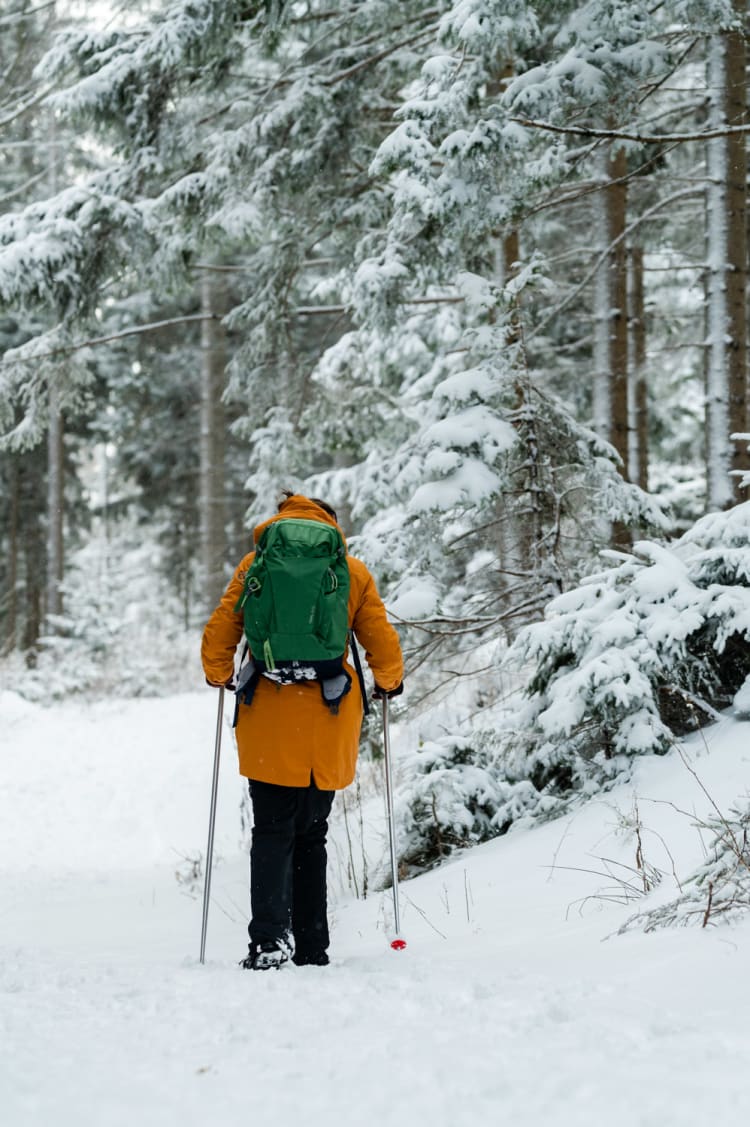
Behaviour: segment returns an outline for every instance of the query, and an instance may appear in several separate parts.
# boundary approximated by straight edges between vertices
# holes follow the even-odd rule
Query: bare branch
[[[62,355],[66,355],[83,349],[108,343],[131,336],[142,334],[175,325],[208,320],[221,320],[221,314],[205,314],[201,313],[163,320],[158,322],[137,326],[104,336],[90,339],[59,347],[42,353],[35,353],[22,357],[14,357],[9,360],[7,352],[2,360],[2,364],[17,363],[27,363]]]
[[[332,76],[320,83],[324,86],[332,86],[351,77],[362,70],[381,61],[401,49],[412,45],[434,32],[437,26],[433,25],[406,39],[387,47],[373,55]]]
[[[565,298],[538,324],[530,335],[529,340],[535,339],[560,312],[569,305],[590,282],[616,246],[625,239],[645,221],[668,205],[680,199],[702,194],[699,189],[683,189],[663,199],[640,215],[603,250],[581,282],[573,288]]]
[[[15,188],[0,196],[0,207],[18,196],[24,194],[35,184],[49,176],[49,172],[47,168],[43,168],[41,172],[37,173]]]
[[[298,316],[311,316],[351,312],[351,307],[343,305],[326,305],[322,306],[298,306],[295,311]],[[419,305],[446,304],[459,304],[465,300],[462,296],[437,296],[433,297],[412,298],[406,299],[402,304],[406,306]]]
[[[45,100],[47,96],[55,87],[50,84],[34,97],[17,107],[11,114],[0,121],[0,129],[8,125]]]
[[[624,140],[642,144],[674,144],[703,141],[733,134],[750,132],[750,124],[720,128],[693,133],[681,133],[649,135],[617,130],[608,130],[585,127],[555,125],[551,123],[524,118],[514,117],[509,120],[528,128],[533,128],[564,135],[574,135],[594,139]]]
[[[32,17],[42,11],[54,8],[56,0],[48,0],[32,8],[11,12],[0,18],[0,28],[7,27],[15,25]]]

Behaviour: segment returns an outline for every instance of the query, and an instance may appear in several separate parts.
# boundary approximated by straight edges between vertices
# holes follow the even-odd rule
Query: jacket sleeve
[[[243,615],[234,609],[241,596],[246,572],[254,557],[254,552],[243,559],[237,568],[220,602],[209,619],[203,633],[201,649],[201,659],[206,678],[211,684],[224,685],[234,674],[234,657],[237,646],[243,635]]]
[[[357,578],[363,587],[354,610],[352,625],[356,636],[365,649],[365,655],[377,686],[387,691],[397,688],[403,680],[403,658],[397,631],[388,621],[385,606],[377,591],[374,580],[361,561],[356,561]]]

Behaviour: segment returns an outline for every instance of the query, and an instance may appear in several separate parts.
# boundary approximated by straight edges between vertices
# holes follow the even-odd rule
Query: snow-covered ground
[[[640,763],[633,784],[551,825],[517,832],[460,856],[439,870],[402,885],[402,919],[409,949],[397,954],[388,948],[389,894],[354,900],[346,867],[361,855],[357,805],[349,808],[349,844],[339,809],[331,854],[333,966],[249,975],[236,966],[245,949],[246,861],[240,849],[240,785],[228,730],[222,766],[214,891],[205,967],[198,963],[202,889],[189,886],[190,860],[205,850],[216,697],[207,691],[166,699],[38,708],[0,692],[0,1122],[6,1127],[137,1127],[385,1125],[466,1125],[654,1127],[738,1123],[750,1113],[750,925],[615,936],[614,932],[644,901],[623,902],[622,875],[634,884],[635,839],[630,818],[636,794],[646,860],[665,874],[650,901],[669,899],[677,892],[673,872],[685,876],[702,857],[702,838],[686,811],[704,816],[711,804],[678,755]],[[750,787],[750,725],[727,718],[685,744],[690,763],[717,805],[725,807]],[[363,804],[368,851],[377,851],[385,824],[378,795]]]

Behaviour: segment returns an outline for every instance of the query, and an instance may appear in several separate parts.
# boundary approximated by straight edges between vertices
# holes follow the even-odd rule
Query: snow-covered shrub
[[[478,844],[497,836],[513,822],[538,806],[539,795],[528,780],[507,781],[498,769],[497,749],[491,733],[478,731],[466,736],[451,733],[437,738],[424,740],[403,765],[396,812],[399,829],[400,860],[408,875],[427,869],[444,860],[457,849]]]
[[[705,862],[683,882],[680,896],[670,902],[630,918],[620,929],[620,933],[631,930],[653,931],[661,927],[697,925],[704,927],[720,922],[729,922],[750,910],[750,805],[740,809],[733,809],[727,817],[716,815],[700,825],[701,830],[707,830],[712,834]]]
[[[750,502],[727,511],[707,515],[671,546],[641,540],[630,553],[607,553],[613,565],[549,603],[544,621],[523,629],[506,656],[506,663],[533,665],[527,703],[505,738],[515,764],[542,795],[563,795],[600,788],[625,774],[634,755],[666,752],[675,737],[710,720],[717,708],[728,706],[750,671]]]

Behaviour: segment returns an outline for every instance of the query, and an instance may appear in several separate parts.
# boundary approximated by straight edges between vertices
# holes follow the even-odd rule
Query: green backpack
[[[234,610],[243,612],[245,633],[257,672],[274,674],[278,680],[297,680],[315,677],[323,683],[346,678],[347,685],[340,693],[329,685],[329,692],[323,689],[324,698],[330,706],[335,695],[339,701],[350,686],[350,680],[343,669],[348,630],[348,603],[350,579],[343,538],[337,528],[316,520],[281,518],[269,524],[258,542],[255,557],[246,575],[242,595]]]

